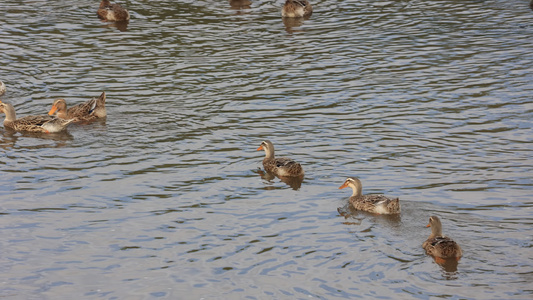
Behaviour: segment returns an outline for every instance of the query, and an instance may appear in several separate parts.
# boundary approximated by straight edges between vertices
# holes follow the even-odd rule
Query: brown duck
[[[128,11],[119,4],[111,4],[109,0],[102,0],[99,7],[97,11],[98,16],[103,20],[108,21],[126,21],[130,19],[130,15]]]
[[[98,118],[102,118],[106,117],[106,109],[105,107],[106,95],[104,91],[100,96],[100,97],[91,99],[84,103],[82,103],[67,109],[67,105],[64,99],[55,100],[52,107],[48,113],[50,115],[56,114],[57,117],[61,119],[75,119],[76,122],[81,121],[90,121]]]
[[[400,213],[400,207],[399,198],[393,199],[394,198],[389,198],[383,195],[376,194],[362,195],[362,185],[361,181],[357,178],[353,177],[348,177],[344,183],[338,188],[341,189],[348,187],[352,187],[353,193],[349,200],[352,205],[356,210],[360,210],[378,214],[395,214]]]
[[[0,101],[0,112],[5,114],[6,117],[3,123],[5,128],[11,129],[17,131],[21,131],[43,133],[54,133],[64,131],[68,125],[74,121],[73,119],[67,120],[57,118],[49,116],[28,116],[21,118],[17,119],[15,111],[13,106],[8,103],[4,103]]]
[[[276,175],[280,177],[294,177],[303,176],[304,172],[302,166],[298,163],[291,159],[282,157],[280,158],[274,158],[274,147],[271,141],[265,140],[261,144],[257,150],[265,150],[265,157],[263,161],[263,165],[265,170]]]
[[[312,7],[308,0],[286,0],[285,4],[283,5],[281,13],[282,17],[295,18],[299,18],[303,17],[306,18],[312,15]]]
[[[436,216],[431,216],[429,219],[429,224],[425,227],[431,227],[432,232],[428,239],[424,242],[422,246],[425,250],[427,254],[444,259],[449,258],[456,258],[458,261],[462,255],[462,251],[459,245],[454,241],[450,238],[443,235],[442,232],[442,225],[440,219]]]

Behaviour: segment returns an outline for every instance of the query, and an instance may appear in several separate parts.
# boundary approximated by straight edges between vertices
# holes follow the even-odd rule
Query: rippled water
[[[4,1],[0,5],[0,78],[9,88],[2,101],[13,103],[19,116],[46,113],[55,98],[64,98],[72,105],[107,92],[108,120],[70,127],[68,134],[37,136],[0,130],[0,297],[8,299],[146,299],[393,298],[508,299],[533,298],[533,188],[532,130],[533,108],[533,13],[525,0],[457,1],[313,1],[314,16],[302,22],[283,22],[279,15],[280,1],[216,1],[124,1],[133,18],[126,26],[101,22],[96,16],[97,1]],[[400,218],[353,212],[347,207],[349,191],[337,189],[348,175],[361,177],[365,192],[399,196],[403,206]],[[459,242],[465,254],[456,267],[440,267],[420,249],[430,230],[424,226],[432,214],[442,217],[445,232]],[[265,179],[260,170],[264,152],[255,150],[265,138],[273,141],[279,155],[291,157],[303,164],[307,176],[296,190],[277,179]]]

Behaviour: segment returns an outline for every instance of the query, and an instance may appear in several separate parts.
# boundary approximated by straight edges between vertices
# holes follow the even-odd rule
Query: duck
[[[53,117],[47,115],[41,116],[28,116],[21,118],[17,119],[16,114],[14,108],[11,104],[2,102],[0,100],[0,112],[5,114],[6,117],[3,123],[5,128],[11,129],[16,131],[20,131],[42,133],[55,133],[60,132],[65,130],[68,125],[74,121],[73,119],[66,120]]]
[[[266,140],[262,142],[257,150],[265,150],[265,157],[263,160],[263,164],[265,171],[272,173],[279,177],[301,177],[304,175],[304,171],[301,165],[292,159],[283,157],[279,158],[275,158],[274,153],[274,146],[271,141]]]
[[[453,258],[459,260],[462,255],[462,250],[460,246],[454,241],[450,238],[442,234],[442,225],[440,219],[436,216],[430,216],[428,225],[425,227],[431,227],[431,233],[427,240],[423,244],[422,246],[425,250],[427,254],[444,259]]]
[[[1,97],[4,93],[5,95],[6,90],[6,86],[0,79],[0,95]]]
[[[128,11],[119,4],[111,4],[109,0],[102,0],[99,7],[97,11],[98,16],[103,20],[108,21],[127,21],[130,19],[130,15]]]
[[[311,16],[312,12],[312,7],[308,0],[286,0],[283,6],[281,11],[282,17],[293,18],[299,18],[303,17],[306,18]]]
[[[84,103],[79,104],[67,109],[67,105],[65,99],[59,99],[55,100],[53,104],[51,109],[49,110],[48,115],[55,115],[61,119],[75,119],[76,122],[85,121],[90,121],[99,118],[103,118],[107,116],[105,107],[106,95],[104,91],[98,98],[94,98]]]
[[[400,213],[401,209],[400,205],[399,198],[389,198],[383,195],[377,194],[362,195],[362,183],[358,178],[354,177],[349,177],[345,180],[344,184],[338,188],[341,189],[348,187],[352,187],[353,193],[349,200],[352,205],[354,209],[378,214],[396,214]]]

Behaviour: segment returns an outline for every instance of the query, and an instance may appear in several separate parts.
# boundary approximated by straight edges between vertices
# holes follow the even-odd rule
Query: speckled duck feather
[[[444,258],[455,258],[459,259],[462,255],[462,249],[455,241],[448,237],[442,234],[442,225],[440,219],[436,216],[431,216],[429,219],[429,224],[426,226],[432,228],[432,232],[428,239],[424,242],[422,246],[425,250],[427,254],[437,257]]]
[[[400,213],[401,209],[399,198],[390,198],[383,195],[376,194],[362,195],[362,185],[361,181],[357,178],[353,177],[348,177],[343,185],[338,188],[341,189],[347,187],[352,187],[353,193],[349,200],[352,205],[354,209],[379,214],[395,214]]]
[[[130,19],[130,15],[128,11],[119,4],[113,4],[108,0],[102,0],[99,7],[97,11],[98,16],[102,19],[108,21],[126,21]]]
[[[14,108],[11,104],[5,103],[0,102],[0,112],[6,113],[6,117],[3,123],[5,128],[17,131],[21,131],[43,133],[52,133],[64,131],[68,125],[75,120],[65,120],[45,115],[43,116],[28,116],[17,119]]]
[[[265,157],[263,160],[263,166],[266,171],[274,174],[280,177],[294,177],[303,176],[304,172],[302,166],[297,162],[289,158],[281,157],[277,159],[274,155],[274,145],[269,141],[267,140],[262,142],[260,147],[256,150],[265,150]]]
[[[75,119],[76,122],[81,121],[91,121],[98,118],[103,118],[107,115],[105,106],[106,96],[105,91],[99,96],[101,97],[91,99],[84,103],[79,104],[67,109],[67,105],[65,100],[61,99],[55,100],[49,112],[50,115],[56,114],[57,117],[63,119]]]
[[[303,17],[307,17],[311,16],[312,12],[312,7],[310,3],[306,0],[286,0],[286,1],[282,8],[282,17],[294,18],[295,16],[296,18]]]

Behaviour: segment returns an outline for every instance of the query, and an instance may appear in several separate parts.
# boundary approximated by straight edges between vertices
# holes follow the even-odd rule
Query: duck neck
[[[266,148],[265,149],[265,159],[272,160],[270,159],[274,159],[274,149]]]
[[[57,114],[55,115],[59,118],[64,119],[69,119],[68,116],[67,109],[65,108],[63,109],[58,110]]]
[[[360,185],[354,184],[350,184],[350,186],[352,189],[353,190],[352,197],[358,197],[362,196],[362,186]]]
[[[435,224],[431,226],[432,230],[432,232],[429,238],[434,238],[436,237],[443,236],[442,233],[442,229],[440,225]]]
[[[12,122],[16,120],[16,114],[14,108],[11,104],[7,104],[5,107],[5,113],[6,117],[4,122]]]

